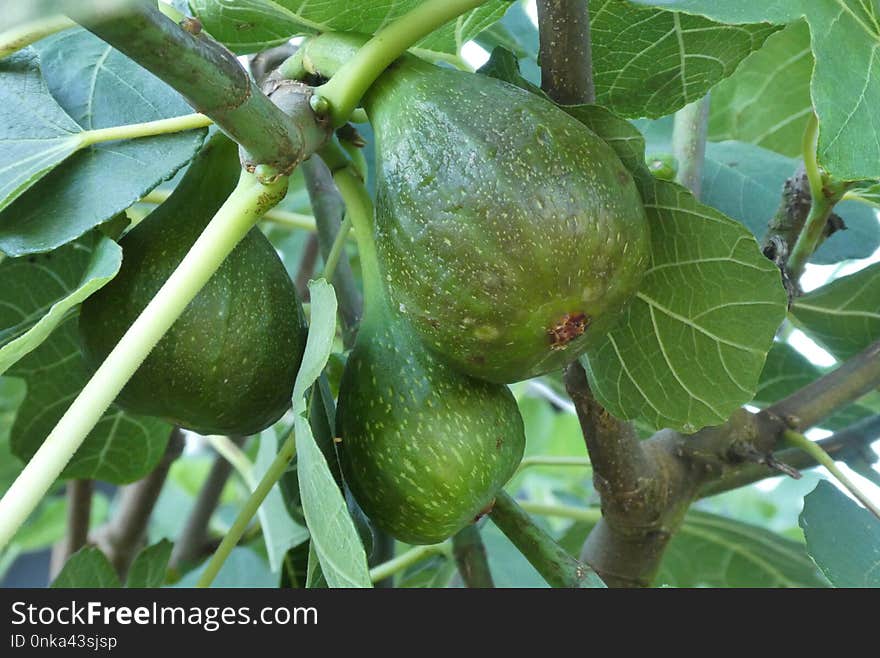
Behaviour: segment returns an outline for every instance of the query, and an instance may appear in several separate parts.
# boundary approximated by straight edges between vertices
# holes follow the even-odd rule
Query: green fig
[[[612,149],[589,129],[551,102],[504,82],[484,76],[440,68],[408,56],[391,65],[363,99],[376,137],[377,179],[376,239],[393,307],[406,314],[427,345],[468,374],[491,381],[513,382],[555,370],[574,360],[607,331],[637,287],[649,261],[649,227],[635,181]]]
[[[476,518],[491,505],[497,492],[515,472],[524,451],[524,428],[516,402],[506,386],[478,380],[459,372],[426,349],[406,319],[390,307],[375,262],[375,253],[361,247],[365,286],[365,315],[341,380],[336,427],[341,436],[339,452],[346,480],[360,506],[377,526],[401,541],[413,544],[428,544],[443,541]]]
[[[256,227],[248,233],[144,361],[116,400],[122,407],[136,413],[163,418],[179,426],[204,434],[247,435],[261,431],[279,419],[290,406],[294,380],[304,351],[306,332],[294,286],[274,248]],[[118,276],[82,304],[79,322],[82,348],[87,362],[96,369],[174,270],[236,185],[240,171],[236,144],[221,134],[216,134],[200,152],[170,197],[120,240],[124,260]]]

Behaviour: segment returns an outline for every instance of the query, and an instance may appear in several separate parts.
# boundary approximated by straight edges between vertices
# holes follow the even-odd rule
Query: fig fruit
[[[249,435],[262,430],[280,418],[290,405],[294,380],[304,352],[306,333],[295,288],[274,248],[257,227],[248,233],[144,361],[118,397],[117,403],[131,412],[158,417],[201,434]],[[240,171],[236,144],[218,133],[203,148],[169,198],[120,240],[124,260],[118,276],[82,304],[79,322],[82,348],[87,362],[96,369],[175,269],[236,185]]]

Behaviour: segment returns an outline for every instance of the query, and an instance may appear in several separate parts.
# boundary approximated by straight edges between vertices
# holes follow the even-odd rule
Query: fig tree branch
[[[68,481],[66,486],[67,514],[65,535],[53,548],[50,565],[50,582],[54,580],[70,556],[87,544],[90,521],[94,484],[92,480],[75,479]]]
[[[116,512],[107,524],[96,531],[93,541],[106,555],[122,579],[135,557],[144,544],[148,522],[165,482],[171,465],[182,452],[184,441],[182,432],[176,428],[171,433],[166,450],[161,460],[154,470],[141,480],[121,488],[118,494],[119,500]]]
[[[555,102],[565,105],[590,104],[595,102],[595,91],[592,73],[592,63],[590,21],[588,3],[565,0],[538,0],[537,4],[540,44],[539,54],[542,76],[542,88]]]
[[[837,410],[856,400],[876,388],[880,385],[880,339],[830,372],[761,412],[764,416],[771,416],[782,420],[788,429],[804,431],[814,426]]]
[[[656,460],[638,440],[632,425],[614,418],[592,396],[582,364],[576,361],[565,370],[566,389],[575,406],[593,467],[593,480],[602,500],[603,518],[592,531],[583,548],[581,559],[592,566],[609,586],[628,586],[634,583],[650,582],[670,533],[654,531],[654,525],[664,526],[660,510],[678,508],[667,497],[663,467],[670,472],[679,465],[672,459]],[[542,86],[555,102],[589,103],[594,101],[589,33],[590,29],[587,3],[558,0],[543,0],[539,5],[539,22]],[[646,525],[653,530],[644,533],[638,530]]]
[[[288,116],[265,95],[231,52],[196,29],[185,30],[158,10],[156,3],[145,0],[124,4],[121,13],[107,20],[97,17],[92,10],[92,1],[84,1],[68,7],[69,15],[88,30],[153,73],[176,90],[199,112],[209,117],[226,133],[246,150],[252,164],[266,164],[287,175],[328,137],[328,131],[311,112],[302,112],[294,118]]]
[[[187,518],[180,535],[175,542],[169,565],[173,568],[195,561],[201,554],[206,542],[211,518],[216,510],[221,498],[222,493],[232,471],[232,464],[224,457],[218,454],[215,458],[211,468],[200,490],[193,507]],[[247,437],[236,437],[231,440],[237,445],[241,446]]]
[[[880,437],[880,415],[876,415],[854,424],[816,443],[834,459],[846,462],[854,458],[877,460],[877,455],[872,452],[869,446]],[[728,472],[709,482],[701,488],[699,494],[701,498],[715,495],[779,475],[778,471],[765,464],[749,463]],[[776,460],[798,470],[806,470],[820,465],[814,457],[798,449],[782,449],[774,455]]]
[[[453,551],[459,573],[466,587],[471,588],[494,588],[494,584],[487,558],[486,550],[481,537],[480,531],[476,524],[470,524],[454,535],[452,539]]]

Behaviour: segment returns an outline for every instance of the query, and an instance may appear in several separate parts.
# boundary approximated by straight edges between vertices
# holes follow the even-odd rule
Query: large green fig
[[[256,227],[249,232],[144,361],[116,401],[129,411],[158,417],[203,434],[247,435],[260,431],[277,420],[290,405],[294,380],[304,351],[306,334],[295,289],[275,250]],[[235,186],[240,172],[236,144],[219,133],[204,147],[169,198],[121,240],[124,261],[118,276],[83,303],[80,318],[81,341],[87,362],[97,368],[177,266]]]
[[[376,256],[361,248],[365,285],[365,314],[353,350],[347,362],[340,387],[337,426],[341,435],[340,454],[346,479],[359,504],[376,525],[398,539],[413,544],[437,543],[471,522],[492,503],[497,492],[515,472],[524,451],[524,427],[515,401],[507,387],[467,377],[426,350],[406,319],[390,308],[373,264]]]
[[[427,344],[468,374],[496,382],[516,381],[557,369],[572,361],[609,329],[616,316],[636,289],[649,260],[649,235],[646,215],[632,177],[611,148],[585,126],[548,101],[506,83],[488,77],[440,68],[406,56],[386,71],[369,92],[364,102],[376,136],[377,169],[377,243],[394,307],[407,315]]]

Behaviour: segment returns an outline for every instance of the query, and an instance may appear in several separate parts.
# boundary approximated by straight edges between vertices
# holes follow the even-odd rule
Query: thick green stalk
[[[333,73],[330,81],[318,89],[313,100],[313,107],[320,113],[329,115],[335,128],[347,122],[366,91],[385,69],[396,59],[419,41],[440,27],[461,15],[483,4],[486,0],[426,0],[378,32],[357,52],[356,56],[346,61]]]
[[[267,470],[243,506],[230,529],[223,538],[220,545],[215,551],[196,584],[197,588],[206,588],[210,586],[230,554],[240,541],[252,519],[256,514],[268,494],[285,472],[296,453],[295,435],[291,432]]]
[[[533,523],[526,512],[506,493],[502,491],[498,495],[490,515],[491,519],[551,586],[562,588],[604,587],[602,581],[591,568],[575,559],[558,544],[544,531]]]
[[[212,118],[219,127],[247,151],[251,164],[267,164],[286,176],[326,140],[330,134],[327,127],[319,124],[308,106],[307,96],[287,115],[264,94],[232,53],[190,24],[188,31],[161,13],[154,2],[116,2],[121,13],[110,18],[95,15],[96,0],[83,0],[66,5],[69,15],[84,27],[154,74],[179,92],[195,110]]]
[[[243,172],[239,184],[205,229],[184,259],[103,362],[0,501],[0,549],[6,544],[52,485],[83,441],[149,353],[264,212],[283,198],[287,188],[287,177],[281,177],[268,184],[262,183],[255,174]]]

